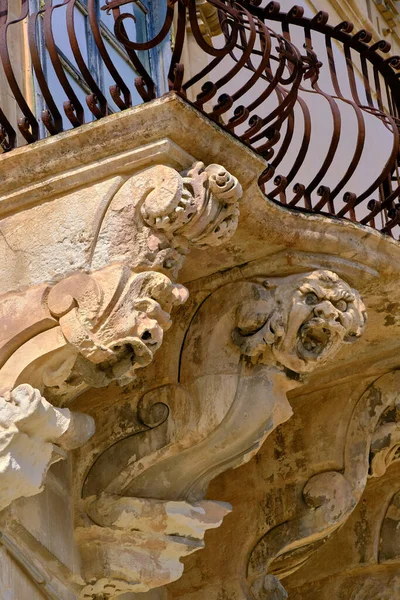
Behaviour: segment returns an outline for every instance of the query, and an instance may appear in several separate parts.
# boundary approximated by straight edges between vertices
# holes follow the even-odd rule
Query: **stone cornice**
[[[228,171],[235,174],[246,191],[239,226],[233,243],[228,243],[216,253],[193,252],[190,260],[180,273],[181,283],[193,279],[191,261],[196,265],[196,278],[235,266],[239,259],[242,264],[285,249],[324,253],[351,259],[376,270],[383,276],[398,273],[400,247],[396,241],[368,228],[349,221],[315,215],[308,215],[277,204],[264,197],[256,183],[266,163],[233,137],[226,133],[178,96],[172,93],[165,98],[110,116],[100,122],[90,124],[0,157],[0,173],[2,177],[3,194],[0,200],[0,211],[7,215],[31,203],[35,196],[35,185],[47,182],[41,191],[52,205],[70,175],[76,188],[94,168],[93,176],[110,177],[129,171],[123,167],[124,152],[132,152],[132,131],[136,131],[132,167],[136,171],[135,156],[139,156],[138,168],[145,168],[145,159],[140,146],[144,143],[149,150],[151,162],[169,164],[174,168],[183,159],[180,169],[189,168],[193,157],[206,163],[221,162]],[[149,144],[160,142],[160,130],[163,138],[168,140],[161,153]],[[164,159],[172,148],[172,161]],[[115,160],[115,142],[118,138],[118,152]]]

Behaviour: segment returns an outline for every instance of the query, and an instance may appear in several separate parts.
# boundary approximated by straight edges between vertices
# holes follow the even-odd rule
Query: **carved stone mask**
[[[309,372],[335,355],[343,343],[354,343],[363,333],[366,321],[365,307],[357,291],[353,289],[333,272],[324,269],[306,274],[295,275],[263,282],[262,286],[257,286],[261,300],[257,302],[257,315],[253,314],[255,310],[253,301],[250,311],[250,304],[241,308],[238,323],[239,327],[234,334],[234,340],[244,354],[255,356],[263,353],[268,345],[273,356],[279,364],[297,373]]]
[[[323,364],[335,355],[343,343],[351,343],[355,341],[362,335],[366,321],[366,314],[365,307],[357,291],[353,289],[333,272],[329,271],[315,271],[307,275],[297,276],[297,287],[287,290],[286,286],[282,289],[280,310],[283,333],[276,336],[272,347],[272,351],[276,359],[285,366],[296,372],[305,372],[313,370],[317,365]]]

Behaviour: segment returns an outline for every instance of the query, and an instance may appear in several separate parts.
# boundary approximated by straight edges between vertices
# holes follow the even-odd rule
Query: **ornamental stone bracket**
[[[206,531],[225,526],[232,508],[229,498],[208,497],[209,484],[226,472],[249,463],[272,433],[292,418],[296,392],[332,380],[332,372],[353,363],[355,346],[365,362],[386,335],[374,309],[391,288],[398,267],[395,243],[353,224],[294,213],[265,199],[256,183],[266,163],[179,98],[173,95],[0,157],[0,172],[4,177],[0,207],[0,248],[5,258],[0,267],[0,540],[13,560],[24,568],[33,590],[49,589],[49,597],[61,600],[126,598],[168,585],[182,576],[185,558],[204,547]],[[349,430],[348,456],[344,472],[333,469],[311,478],[304,491],[305,514],[269,532],[253,552],[245,582],[251,599],[286,596],[271,564],[298,546],[307,558],[314,539],[321,540],[343,525],[358,502],[368,476],[379,476],[397,456],[398,429],[394,411],[393,381],[381,380],[362,397]],[[384,399],[375,416],[364,423],[377,393]],[[49,530],[52,519],[59,519],[59,536],[56,540]],[[361,459],[354,464],[355,447],[365,444]],[[366,315],[372,305],[373,329],[370,335]],[[381,557],[388,555],[387,543],[382,542]]]
[[[119,178],[117,191],[104,201],[95,214],[91,227],[94,236],[88,238],[85,267],[70,275],[51,285],[34,286],[23,293],[7,294],[2,304],[2,322],[6,334],[0,352],[0,389],[4,392],[12,391],[19,383],[33,382],[47,397],[63,404],[90,386],[103,387],[115,379],[122,385],[130,382],[135,376],[136,369],[148,365],[162,342],[164,332],[171,326],[170,311],[187,300],[187,290],[181,285],[173,282],[190,247],[204,248],[218,246],[234,234],[238,219],[238,201],[242,194],[240,183],[221,166],[196,163],[184,174],[164,165],[154,166],[125,180]],[[29,315],[24,319],[22,315],[29,306]],[[17,316],[10,320],[10,310]],[[76,235],[86,235],[83,230]]]
[[[110,594],[146,591],[155,585],[164,585],[181,576],[183,566],[178,559],[201,547],[205,529],[219,526],[230,505],[204,499],[210,481],[229,468],[235,468],[249,461],[270,433],[293,414],[286,396],[288,391],[301,384],[304,374],[330,361],[343,344],[356,342],[365,328],[365,308],[358,293],[331,271],[319,270],[308,273],[279,278],[260,277],[224,285],[208,296],[192,317],[181,351],[179,381],[154,390],[142,399],[142,416],[164,407],[164,415],[147,435],[149,447],[135,435],[113,444],[99,456],[89,470],[83,490],[84,508],[89,519],[76,531],[84,563],[85,579],[93,582],[83,590],[83,598],[91,598],[95,593]],[[150,547],[155,548],[159,569],[143,558]],[[174,428],[161,427],[170,414]],[[159,448],[152,450],[152,437]],[[132,547],[139,548],[134,557]]]
[[[279,573],[280,580],[296,571],[315,553],[320,545],[346,522],[360,501],[369,478],[383,477],[390,465],[400,460],[398,452],[400,445],[399,423],[400,413],[400,371],[396,371],[379,378],[370,385],[356,404],[349,423],[344,454],[344,471],[328,471],[315,475],[306,483],[303,492],[305,510],[303,514],[270,530],[257,544],[250,555],[247,572],[247,579],[252,596],[258,600],[263,598],[263,583],[276,579],[271,573]],[[397,497],[395,495],[383,521],[380,540],[379,562],[398,558],[396,547],[398,543],[397,536],[390,535],[390,530],[395,531],[397,522]],[[286,597],[283,587],[281,598]]]
[[[106,387],[114,380],[122,387],[134,380],[136,370],[147,366],[162,343],[164,333],[171,325],[170,312],[188,299],[187,289],[174,281],[186,255],[192,246],[205,249],[220,245],[232,236],[237,226],[242,189],[238,181],[220,165],[197,163],[182,173],[164,165],[153,166],[125,180],[121,179],[117,190],[94,216],[87,269],[69,275],[52,285],[35,286],[22,293],[7,294],[2,305],[2,326],[5,333],[1,351],[0,382],[3,395],[0,416],[2,429],[3,465],[0,483],[0,507],[5,508],[15,499],[40,493],[45,475],[51,463],[62,458],[61,448],[70,449],[83,444],[94,433],[94,422],[91,417],[52,406],[42,395],[59,405],[65,405],[90,387]],[[180,527],[169,522],[169,513],[183,512],[182,519],[195,524],[188,526],[187,536],[202,539],[206,528],[218,526],[227,511],[227,507],[207,503],[196,506],[152,505],[144,500],[131,510],[148,513],[147,521],[163,513],[172,534]],[[184,552],[176,542],[175,559],[166,553],[166,566],[160,571],[174,569],[179,557],[198,548],[190,541]],[[152,571],[149,587],[158,584],[157,569]],[[145,559],[152,551],[152,543],[144,553]],[[25,320],[21,311],[30,308]],[[117,585],[116,590],[123,591],[126,586]],[[97,583],[92,592],[99,593]]]

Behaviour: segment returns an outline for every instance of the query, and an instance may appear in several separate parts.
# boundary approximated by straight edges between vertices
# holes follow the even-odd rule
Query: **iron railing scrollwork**
[[[265,5],[259,0],[208,0],[220,22],[221,34],[212,45],[200,24],[196,0],[165,0],[165,16],[158,32],[150,39],[133,39],[131,35],[136,16],[125,9],[133,0],[85,0],[87,26],[98,58],[112,83],[106,86],[94,75],[77,26],[77,4],[84,0],[41,0],[35,13],[30,10],[29,0],[21,0],[20,14],[12,19],[8,0],[0,0],[0,59],[8,92],[15,100],[18,116],[13,120],[6,108],[0,106],[0,143],[4,151],[10,151],[24,140],[29,144],[46,135],[54,135],[71,127],[80,127],[86,120],[100,119],[115,111],[129,108],[133,104],[132,89],[146,102],[156,98],[157,87],[144,56],[171,38],[173,42],[168,69],[168,88],[186,97],[199,109],[266,159],[268,166],[260,178],[260,184],[269,198],[296,209],[344,217],[397,237],[400,220],[399,134],[400,88],[400,58],[388,55],[391,46],[384,40],[372,43],[370,34],[364,30],[354,33],[351,22],[329,25],[328,14],[321,12],[311,18],[305,17],[302,7],[296,6],[286,14],[275,1]],[[17,64],[12,62],[9,39],[22,27],[26,28],[30,59],[36,87],[44,102],[44,110],[39,115],[20,79]],[[115,39],[132,69],[134,82],[129,81],[116,63],[102,33],[101,14],[112,15]],[[68,42],[75,69],[84,84],[85,94],[79,94],[70,77],[55,35],[55,21],[59,29],[61,13],[64,37]],[[188,28],[205,60],[197,73],[186,76],[182,57]],[[370,131],[381,137],[383,145],[370,148]],[[54,94],[51,77],[56,80],[63,97]],[[324,127],[319,131],[319,111],[324,111]],[[319,146],[314,141],[319,136],[325,142]]]

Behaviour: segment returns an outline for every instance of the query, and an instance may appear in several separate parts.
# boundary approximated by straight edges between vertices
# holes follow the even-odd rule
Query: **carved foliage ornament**
[[[94,387],[105,387],[114,379],[123,385],[134,379],[136,369],[146,366],[152,361],[154,354],[161,345],[164,333],[171,325],[170,313],[173,307],[181,304],[188,298],[187,290],[181,285],[172,283],[169,278],[161,273],[149,272],[132,274],[123,269],[116,282],[118,296],[113,298],[111,303],[104,302],[105,285],[101,286],[96,279],[96,275],[79,274],[63,281],[51,289],[47,302],[51,313],[58,321],[63,335],[76,356],[76,360],[71,367],[70,374],[62,373],[60,384],[72,385],[72,375],[75,371],[81,376],[78,380],[79,385],[83,382]],[[56,386],[59,369],[52,373],[49,366],[44,376],[47,387]]]
[[[239,211],[238,202],[242,195],[242,189],[237,179],[221,166],[214,164],[204,167],[203,163],[197,162],[187,171],[180,173],[170,167],[159,165],[148,169],[128,179],[119,189],[94,225],[94,237],[91,262],[91,269],[97,270],[111,264],[123,264],[134,270],[153,270],[164,271],[172,280],[176,277],[190,248],[204,249],[225,243],[234,233],[238,223]]]
[[[145,199],[141,208],[141,213],[145,222],[148,226],[186,239],[188,244],[195,247],[202,248],[217,246],[227,241],[233,234],[237,227],[239,214],[238,201],[242,195],[242,189],[236,178],[219,165],[213,164],[205,168],[203,163],[199,162],[181,176],[168,167],[160,168],[154,183],[156,187]]]

